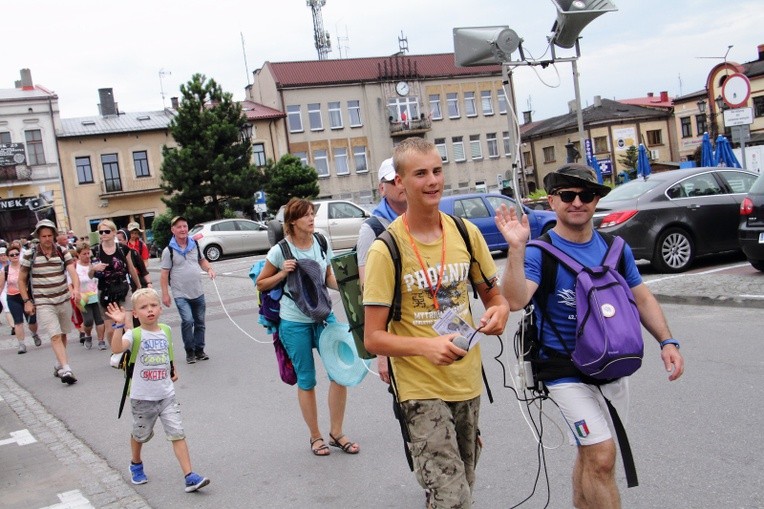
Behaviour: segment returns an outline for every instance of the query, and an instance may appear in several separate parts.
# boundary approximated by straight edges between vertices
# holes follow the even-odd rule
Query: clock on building
[[[404,81],[401,81],[397,83],[395,88],[397,93],[401,96],[405,96],[408,95],[410,89],[408,83]]]

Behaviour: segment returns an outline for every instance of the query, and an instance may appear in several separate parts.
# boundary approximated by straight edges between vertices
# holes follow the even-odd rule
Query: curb
[[[753,299],[740,296],[718,296],[712,297],[708,296],[690,295],[685,296],[665,294],[654,292],[654,295],[661,304],[684,304],[708,306],[733,307],[746,308],[757,308],[764,309],[764,299]]]

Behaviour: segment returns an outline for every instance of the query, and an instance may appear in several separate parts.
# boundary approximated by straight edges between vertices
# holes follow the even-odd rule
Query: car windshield
[[[637,198],[645,193],[663,183],[657,179],[649,179],[647,180],[636,180],[630,181],[615,188],[606,196],[601,199],[599,203],[624,200]]]

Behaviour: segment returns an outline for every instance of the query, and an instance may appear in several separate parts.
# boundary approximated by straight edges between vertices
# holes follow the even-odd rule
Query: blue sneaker
[[[143,463],[135,464],[131,463],[130,466],[131,480],[133,484],[138,485],[147,483],[148,479],[144,472],[143,467]]]
[[[209,484],[210,480],[193,472],[191,472],[185,476],[185,492],[189,493],[197,490]]]

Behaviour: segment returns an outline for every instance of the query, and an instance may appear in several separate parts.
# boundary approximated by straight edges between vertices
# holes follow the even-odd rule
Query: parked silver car
[[[206,258],[211,261],[215,261],[225,255],[229,255],[267,251],[270,247],[268,236],[267,227],[260,223],[246,219],[223,219],[197,224],[189,232],[189,236],[193,238],[199,245]]]

